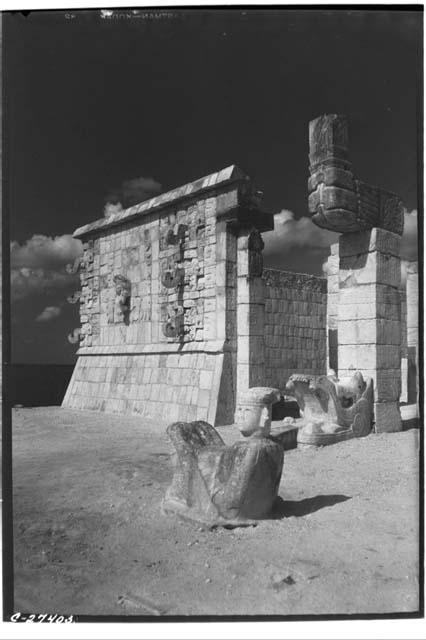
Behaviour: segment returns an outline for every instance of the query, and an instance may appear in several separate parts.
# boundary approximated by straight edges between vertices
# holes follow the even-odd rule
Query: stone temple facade
[[[84,242],[81,270],[81,338],[77,364],[63,404],[68,407],[144,415],[152,418],[176,420],[204,419],[215,425],[233,423],[237,394],[251,387],[265,384],[284,385],[287,377],[296,370],[317,374],[324,373],[326,364],[326,281],[317,277],[264,269],[262,231],[273,229],[273,216],[259,209],[260,199],[248,177],[237,167],[233,166],[81,228],[73,234]]]
[[[376,430],[398,430],[401,426],[398,404],[402,392],[416,398],[417,336],[416,332],[415,267],[410,270],[407,290],[401,291],[399,241],[402,230],[402,207],[398,197],[356,180],[347,157],[347,123],[341,116],[323,116],[310,124],[310,154],[309,205],[315,224],[341,232],[339,243],[330,249],[328,279],[264,268],[262,232],[273,229],[273,215],[261,209],[261,193],[256,191],[250,178],[234,165],[75,230],[74,236],[83,240],[84,252],[80,266],[81,286],[78,360],[63,405],[70,408],[134,414],[167,421],[203,419],[214,425],[233,424],[237,398],[251,387],[269,386],[284,390],[289,376],[296,372],[318,377],[331,367],[343,375],[358,367],[375,381]]]

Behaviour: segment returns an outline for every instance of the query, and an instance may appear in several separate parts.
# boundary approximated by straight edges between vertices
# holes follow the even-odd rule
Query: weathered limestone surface
[[[265,349],[265,384],[282,388],[285,383],[293,372],[300,372],[309,375],[326,374],[326,320],[327,288],[326,279],[309,275],[286,272],[273,269],[265,269],[263,276],[265,287],[264,343]]]
[[[235,526],[253,524],[258,520],[268,516],[276,499],[281,476],[284,457],[283,447],[269,437],[271,422],[271,404],[280,398],[280,390],[268,388],[253,388],[241,395],[237,415],[241,432],[247,438],[227,447],[216,430],[207,422],[173,423],[168,427],[167,432],[176,451],[173,481],[166,494],[162,507],[165,512],[202,523],[209,526]]]
[[[257,364],[254,356],[248,363],[243,362],[244,344],[237,345],[237,339],[251,339],[255,348],[256,337],[244,336],[242,319],[239,335],[237,325],[237,299],[245,305],[247,321],[252,329],[258,305],[250,280],[261,281],[263,242],[259,232],[273,228],[273,215],[258,210],[259,199],[248,177],[234,165],[221,171],[78,229],[74,235],[84,241],[84,252],[81,267],[80,317],[81,321],[79,358],[63,404],[74,408],[137,413],[152,417],[168,416],[178,420],[206,419],[213,424],[233,423],[237,382],[254,385]],[[239,350],[241,370],[237,376],[237,346]]]

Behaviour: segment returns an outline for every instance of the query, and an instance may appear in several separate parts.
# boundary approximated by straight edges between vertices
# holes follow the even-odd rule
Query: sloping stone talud
[[[203,420],[187,423],[179,422],[169,425],[167,432],[176,450],[173,481],[167,492],[162,506],[165,513],[175,515],[201,523],[210,527],[219,526],[231,527],[255,524],[258,520],[268,516],[276,499],[281,478],[284,455],[283,446],[268,437],[270,429],[270,407],[263,403],[260,396],[271,398],[271,391],[275,400],[279,398],[279,391],[262,388],[257,401],[243,404],[244,422],[240,427],[245,438],[228,447],[214,428]]]
[[[367,436],[371,431],[373,419],[373,382],[371,378],[364,379],[360,372],[356,371],[352,377],[340,381],[334,376],[320,376],[316,381],[306,376],[295,374],[291,376],[286,386],[287,393],[295,397],[299,405],[302,417],[298,433],[298,445],[313,446],[323,446],[355,437]]]
[[[310,122],[309,128],[310,162],[310,177],[308,182],[309,198],[309,209],[314,223],[318,226],[341,233],[366,230],[376,226],[400,235],[403,231],[403,208],[401,200],[396,194],[368,184],[357,179],[352,171],[352,167],[348,157],[348,124],[345,116],[327,113]]]

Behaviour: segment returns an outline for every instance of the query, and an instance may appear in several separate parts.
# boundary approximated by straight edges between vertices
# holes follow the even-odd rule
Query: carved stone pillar
[[[264,385],[264,377],[265,358],[264,349],[264,310],[265,306],[264,293],[264,283],[262,278],[263,264],[262,252],[263,248],[263,241],[259,232],[256,228],[240,230],[237,243],[237,397],[252,387]]]
[[[407,340],[408,366],[408,402],[413,404],[418,402],[418,374],[419,370],[418,361],[418,322],[419,318],[418,305],[418,262],[410,262],[407,268]]]
[[[374,228],[367,231],[344,234],[340,237],[339,248],[340,263],[339,268],[338,343],[339,377],[350,376],[353,369],[360,369],[364,376],[372,377],[374,383],[374,405],[376,432],[393,431],[401,431],[401,418],[399,408],[399,401],[401,390],[401,365],[400,290],[400,237],[384,229]]]
[[[337,374],[338,368],[338,304],[339,282],[339,245],[337,243],[330,246],[331,254],[327,261],[326,274],[327,272],[327,369],[333,369]]]
[[[408,362],[407,339],[407,308],[406,283],[401,283],[400,291],[401,317],[401,386],[400,403],[408,403]]]
[[[401,430],[399,403],[401,386],[400,243],[403,227],[403,206],[397,195],[356,179],[348,154],[348,127],[346,117],[335,114],[322,115],[310,123],[309,132],[310,151],[309,208],[314,223],[321,227],[341,233],[339,244],[337,331],[338,342],[337,357],[340,378],[351,374],[352,369],[358,369],[374,380],[376,432]],[[329,286],[329,296],[334,296],[332,274]],[[329,301],[329,323],[333,318]]]

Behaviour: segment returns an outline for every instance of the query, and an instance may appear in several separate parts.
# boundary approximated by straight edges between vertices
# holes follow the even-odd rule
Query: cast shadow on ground
[[[284,500],[280,497],[277,498],[271,516],[272,519],[280,519],[293,516],[296,517],[301,517],[315,512],[323,508],[330,507],[334,505],[351,499],[350,496],[339,494],[331,494],[327,495],[319,495],[314,497],[303,499],[299,501],[288,501]]]

